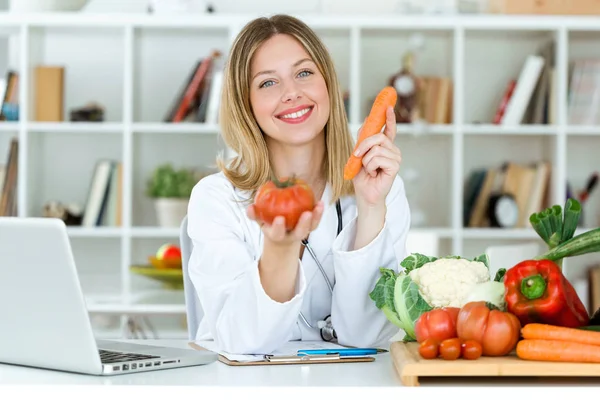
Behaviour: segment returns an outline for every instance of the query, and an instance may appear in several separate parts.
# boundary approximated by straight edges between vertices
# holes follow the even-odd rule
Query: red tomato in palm
[[[415,325],[415,334],[417,342],[421,343],[427,339],[433,339],[439,342],[449,339],[457,337],[457,327],[456,329],[457,320],[460,309],[456,307],[442,307],[426,312],[419,317]]]
[[[289,232],[294,229],[302,213],[306,211],[312,211],[315,206],[315,200],[313,192],[309,185],[304,181],[300,179],[292,177],[279,181],[270,181],[262,185],[257,191],[254,202],[254,207],[256,215],[259,219],[269,224],[271,224],[276,216],[285,216],[286,228]]]

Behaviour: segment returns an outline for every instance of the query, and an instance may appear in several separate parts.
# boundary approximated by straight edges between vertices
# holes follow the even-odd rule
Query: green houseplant
[[[189,200],[193,187],[198,181],[198,177],[193,170],[186,168],[182,168],[176,169],[171,163],[167,163],[158,166],[154,171],[151,177],[148,181],[147,194],[150,198],[153,198],[158,222],[161,227],[179,227],[186,213]]]

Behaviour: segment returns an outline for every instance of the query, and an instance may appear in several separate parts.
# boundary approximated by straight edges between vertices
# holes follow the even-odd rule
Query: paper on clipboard
[[[334,343],[323,341],[290,341],[285,344],[275,351],[269,354],[275,356],[286,356],[295,355],[298,350],[319,349],[342,349],[346,347]],[[219,349],[214,341],[194,341],[195,344],[209,350],[217,353],[232,361],[245,362],[250,362],[263,361],[265,354],[235,354],[224,352]]]

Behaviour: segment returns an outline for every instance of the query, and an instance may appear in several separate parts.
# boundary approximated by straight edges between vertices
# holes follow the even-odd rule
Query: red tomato
[[[462,342],[461,348],[462,352],[462,356],[464,359],[473,360],[478,359],[482,354],[482,348],[481,344],[474,340],[466,340]]]
[[[415,325],[415,334],[417,342],[421,343],[427,339],[431,338],[441,343],[443,340],[457,337],[456,323],[460,309],[456,307],[445,307],[431,310],[421,315]]]
[[[425,359],[434,359],[438,357],[439,351],[439,343],[432,339],[427,339],[420,344],[419,349],[419,354]]]
[[[255,197],[254,204],[256,215],[259,219],[269,224],[271,224],[276,216],[285,216],[286,228],[289,232],[294,229],[302,213],[306,211],[312,211],[315,206],[315,199],[311,188],[306,182],[300,179],[293,177],[279,181],[270,181],[261,186],[258,190]]]
[[[458,359],[461,355],[461,344],[460,339],[456,338],[450,338],[445,340],[440,343],[439,348],[439,352],[441,356],[444,360],[454,360]]]
[[[457,330],[459,338],[464,341],[469,340],[474,340],[482,345],[482,356],[503,356],[508,354],[515,348],[520,336],[521,325],[517,317],[513,314],[488,307],[484,301],[478,302],[471,302],[464,305],[460,311],[457,322]]]

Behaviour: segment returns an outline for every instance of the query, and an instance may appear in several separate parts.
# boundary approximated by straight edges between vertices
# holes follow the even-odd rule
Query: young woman
[[[290,340],[337,340],[339,344],[364,347],[383,345],[398,331],[375,306],[369,295],[380,275],[380,266],[397,270],[406,253],[405,243],[410,223],[410,214],[403,183],[397,174],[401,163],[401,153],[394,143],[396,125],[393,109],[388,109],[385,131],[365,140],[357,150],[364,156],[362,171],[351,181],[343,181],[343,169],[354,147],[333,62],[321,40],[306,24],[290,16],[277,15],[270,18],[259,18],[246,25],[235,40],[226,65],[220,113],[220,123],[224,140],[238,156],[228,161],[219,160],[220,172],[202,179],[193,190],[188,211],[188,232],[194,246],[189,263],[190,277],[197,291],[204,313],[196,338],[200,340],[214,339],[221,350],[233,353],[268,353]],[[311,186],[318,202],[313,212],[304,213],[294,231],[286,232],[284,217],[278,217],[269,225],[257,219],[252,204],[255,191],[273,176],[282,179],[293,175],[302,178]]]

